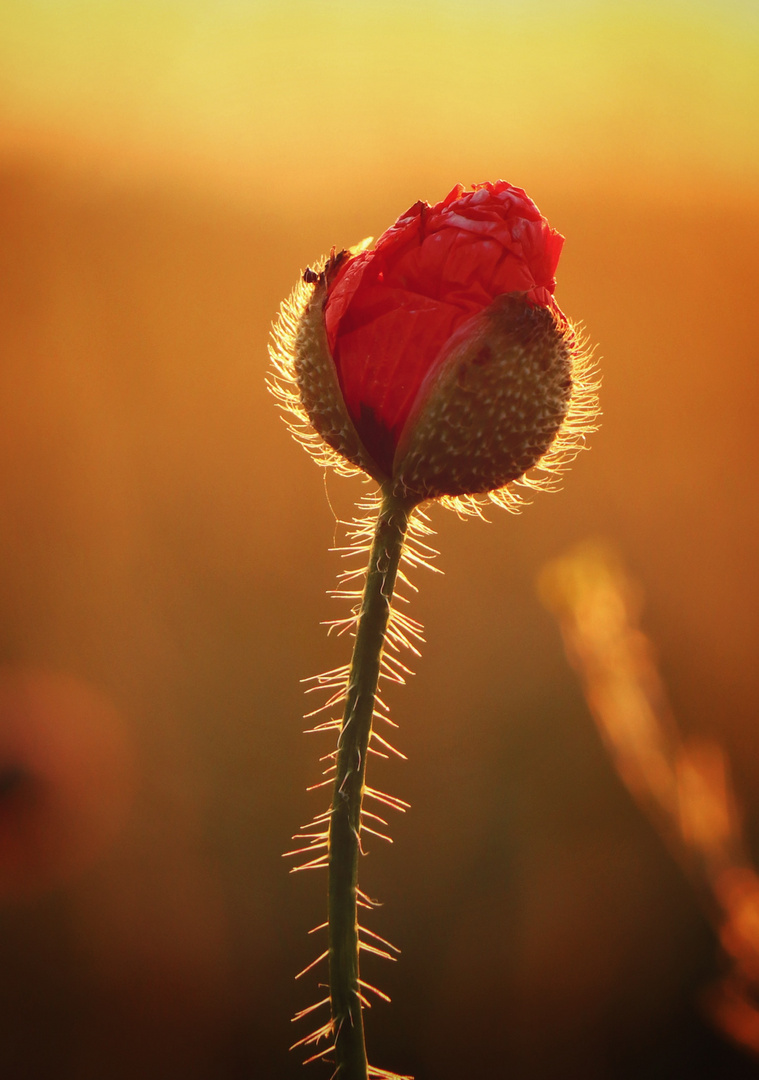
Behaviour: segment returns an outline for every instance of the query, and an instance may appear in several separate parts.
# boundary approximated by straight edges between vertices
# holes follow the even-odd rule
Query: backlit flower
[[[436,206],[418,201],[373,246],[334,254],[317,270],[306,270],[303,282],[283,308],[275,332],[276,393],[345,461],[410,499],[455,498],[498,492],[506,503],[514,500],[506,488],[552,451],[543,464],[553,469],[577,449],[579,424],[593,410],[592,387],[587,383],[585,358],[574,331],[553,298],[555,271],[564,241],[523,191],[501,180],[464,190],[459,184]]]

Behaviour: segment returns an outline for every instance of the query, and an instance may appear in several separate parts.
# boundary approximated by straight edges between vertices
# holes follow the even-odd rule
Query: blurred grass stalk
[[[558,618],[568,658],[580,676],[587,703],[619,775],[642,809],[646,812],[689,877],[717,933],[723,954],[724,974],[703,995],[704,1010],[723,1033],[755,1056],[759,1054],[759,877],[748,855],[725,752],[715,740],[684,735],[674,718],[656,662],[654,648],[640,628],[641,591],[627,575],[614,551],[600,544],[587,543],[544,567],[538,582],[543,603]]]

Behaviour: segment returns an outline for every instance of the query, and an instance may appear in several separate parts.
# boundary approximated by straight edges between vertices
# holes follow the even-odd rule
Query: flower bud
[[[521,293],[510,293],[497,297],[481,314],[470,319],[454,334],[434,368],[427,375],[400,436],[392,472],[401,488],[428,498],[487,493],[521,477],[540,460],[554,440],[567,413],[571,392],[571,336],[550,309],[531,305]]]
[[[300,420],[307,420],[323,444],[318,449],[322,461],[357,467],[403,498],[452,500],[496,492],[496,501],[514,502],[507,487],[537,464],[553,470],[577,450],[588,420],[595,412],[594,386],[587,379],[587,363],[573,330],[553,299],[554,275],[563,242],[523,191],[502,181],[465,190],[458,186],[435,207],[419,201],[381,236],[374,247],[333,254],[318,271],[307,269],[302,285],[283,308],[275,334],[275,391]]]

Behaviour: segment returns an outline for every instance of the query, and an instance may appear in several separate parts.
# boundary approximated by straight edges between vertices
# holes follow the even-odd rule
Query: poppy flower
[[[520,478],[549,451],[575,403],[587,415],[591,387],[578,377],[585,359],[574,330],[554,300],[555,272],[564,241],[521,188],[500,181],[453,189],[440,204],[415,203],[373,246],[335,253],[317,270],[306,270],[302,286],[283,307],[275,333],[275,391],[341,458],[410,499],[455,498],[495,491]],[[577,426],[572,417],[555,460],[577,448]]]
[[[519,502],[511,484],[539,485],[532,466],[555,472],[578,449],[595,411],[594,385],[576,333],[553,299],[555,272],[563,242],[523,191],[503,181],[455,188],[436,206],[417,201],[376,243],[333,254],[316,268],[308,268],[273,326],[271,352],[274,369],[268,385],[290,416],[291,431],[321,464],[348,473],[363,470],[381,489],[358,505],[377,518],[353,519],[347,552],[369,554],[362,590],[346,587],[361,571],[345,570],[338,594],[355,603],[350,617],[335,624],[355,634],[351,663],[317,677],[317,685],[329,693],[326,710],[344,702],[343,717],[318,724],[320,730],[340,732],[325,783],[335,782],[332,806],[296,835],[305,861],[298,869],[325,867],[329,878],[328,948],[311,966],[329,958],[329,997],[296,1015],[296,1020],[329,1003],[331,1019],[294,1045],[310,1048],[326,1038],[332,1043],[308,1059],[333,1057],[338,1075],[388,1077],[396,1075],[367,1065],[362,1016],[364,988],[373,989],[359,977],[359,951],[366,947],[358,920],[357,866],[364,822],[363,797],[397,808],[404,804],[365,786],[365,769],[373,738],[392,749],[373,729],[374,718],[387,718],[376,694],[381,677],[402,681],[407,668],[385,650],[410,647],[422,628],[392,606],[402,560],[423,565],[430,550],[420,538],[431,531],[415,514],[420,503],[435,498],[461,512],[478,512],[482,496],[513,510]]]

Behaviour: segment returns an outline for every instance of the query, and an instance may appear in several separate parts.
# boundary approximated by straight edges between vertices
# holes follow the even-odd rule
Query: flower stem
[[[359,976],[358,901],[358,872],[360,821],[366,763],[382,657],[392,598],[405,537],[415,503],[402,501],[383,490],[368,567],[349,674],[344,715],[338,746],[336,774],[329,831],[329,971],[332,1020],[335,1034],[336,1080],[367,1080],[367,1060],[365,1047]]]

